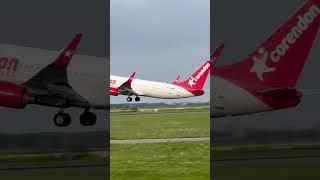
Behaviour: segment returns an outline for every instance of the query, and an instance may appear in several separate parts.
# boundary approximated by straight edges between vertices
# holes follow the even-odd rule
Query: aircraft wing
[[[82,34],[77,34],[74,38],[69,44],[59,55],[54,62],[50,64],[41,70],[34,76],[29,80],[24,83],[28,93],[33,94],[36,98],[36,104],[49,105],[49,106],[62,107],[76,106],[79,107],[90,107],[89,102],[79,95],[68,83],[67,68],[72,58],[76,51],[81,39]]]
[[[124,95],[139,95],[132,89],[131,84],[132,80],[133,80],[136,73],[134,72],[129,78],[129,79],[117,88],[119,94]]]

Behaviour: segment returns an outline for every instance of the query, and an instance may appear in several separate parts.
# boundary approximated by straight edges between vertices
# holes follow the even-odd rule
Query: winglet
[[[224,44],[222,43],[219,47],[215,49],[215,51],[211,54],[210,58],[212,66],[211,67],[211,74],[215,73],[214,72],[214,69],[218,60],[220,57],[224,48]]]
[[[218,60],[221,55],[224,48],[224,44],[222,43],[219,47],[215,49],[215,51],[211,54],[210,59],[212,59],[212,62],[214,66],[217,60]]]
[[[49,65],[54,68],[63,70],[67,68],[72,58],[78,47],[79,46],[82,35],[81,33],[77,34],[76,34],[74,38],[69,44],[60,54],[56,60],[51,64]]]
[[[127,83],[131,83],[135,76],[136,72],[134,72],[129,78],[127,81]]]

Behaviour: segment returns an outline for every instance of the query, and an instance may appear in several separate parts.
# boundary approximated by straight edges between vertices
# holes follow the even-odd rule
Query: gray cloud
[[[183,1],[177,0],[160,0],[146,1],[140,0],[136,3],[125,0],[115,0],[111,2],[111,74],[117,75],[128,76],[132,71],[137,71],[137,78],[165,82],[170,82],[174,80],[177,75],[181,74],[183,78],[187,77],[209,57],[210,47],[209,49],[210,41],[210,13],[209,0],[202,0],[198,1],[190,0]],[[182,100],[189,101],[210,100],[208,95],[204,97]],[[123,96],[118,98],[112,98],[112,102],[126,102]],[[153,102],[159,102],[158,100],[146,99],[142,101]],[[204,89],[209,89],[207,85]]]

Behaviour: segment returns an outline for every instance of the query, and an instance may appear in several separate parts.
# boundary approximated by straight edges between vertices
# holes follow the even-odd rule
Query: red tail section
[[[214,74],[229,80],[246,89],[253,90],[269,88],[274,88],[295,87],[299,78],[303,68],[319,29],[320,23],[320,0],[309,0],[286,22],[260,46],[244,60],[239,63],[216,68]]]
[[[210,71],[211,65],[210,61],[206,61],[203,65],[194,72],[193,75],[186,80],[182,82],[174,81],[173,84],[180,86],[190,91],[190,92],[194,92],[197,90],[202,90],[203,87],[206,81],[208,75]]]

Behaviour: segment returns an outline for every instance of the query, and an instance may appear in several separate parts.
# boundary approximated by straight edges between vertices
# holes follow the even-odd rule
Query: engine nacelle
[[[118,92],[117,88],[110,87],[110,95],[113,96],[118,96],[119,95]]]
[[[25,107],[27,103],[25,100],[25,88],[22,86],[17,84],[6,82],[0,82],[0,106],[13,108],[20,109]]]

